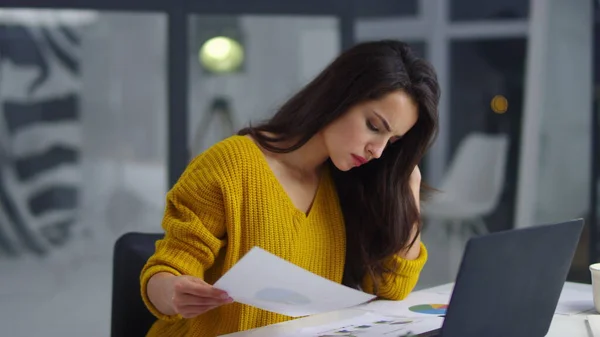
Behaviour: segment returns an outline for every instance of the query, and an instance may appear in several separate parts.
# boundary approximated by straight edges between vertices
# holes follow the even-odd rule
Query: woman
[[[427,62],[414,56],[406,44],[394,40],[360,44],[343,53],[308,85],[293,97],[266,123],[241,130],[238,134],[216,144],[193,160],[168,195],[164,220],[165,238],[156,244],[156,253],[149,259],[141,275],[142,295],[147,306],[159,319],[150,330],[149,336],[215,336],[285,321],[288,317],[234,302],[226,293],[210,286],[254,246],[258,246],[318,275],[387,299],[402,300],[414,287],[427,258],[427,250],[420,240],[419,200],[420,174],[417,165],[436,135],[439,90],[435,72]]]

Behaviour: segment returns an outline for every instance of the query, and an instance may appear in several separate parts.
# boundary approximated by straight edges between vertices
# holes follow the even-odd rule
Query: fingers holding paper
[[[190,276],[178,276],[173,279],[173,293],[171,305],[175,312],[180,314],[183,318],[191,318],[218,307],[225,304],[233,302],[226,292],[215,288],[202,280],[198,278]]]

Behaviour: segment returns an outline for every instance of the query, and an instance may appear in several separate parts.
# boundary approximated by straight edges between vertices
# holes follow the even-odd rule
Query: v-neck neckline
[[[317,207],[318,206],[322,187],[326,179],[327,171],[327,167],[325,166],[319,177],[318,185],[310,206],[307,212],[300,210],[293,202],[291,198],[275,174],[275,173],[269,164],[265,154],[254,140],[248,136],[239,135],[243,138],[252,144],[251,145],[257,152],[260,157],[259,161],[263,169],[267,171],[269,179],[276,187],[279,194],[281,194],[286,204],[299,216],[304,219],[309,219]]]

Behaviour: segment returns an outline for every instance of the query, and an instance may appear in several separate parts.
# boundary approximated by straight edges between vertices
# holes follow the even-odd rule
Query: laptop
[[[468,241],[441,329],[417,335],[425,337],[542,337],[547,334],[554,314],[584,226],[583,219],[576,219],[571,221],[522,229],[515,229],[472,238]]]

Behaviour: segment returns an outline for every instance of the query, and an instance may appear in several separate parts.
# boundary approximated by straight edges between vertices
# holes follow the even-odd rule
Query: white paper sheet
[[[356,307],[358,309],[375,312],[379,314],[390,315],[411,318],[422,318],[442,316],[446,314],[446,309],[450,300],[450,295],[426,292],[421,291],[412,293],[403,300],[399,301],[378,300]]]
[[[600,337],[600,315],[588,315],[587,317],[587,321],[592,337]]]
[[[318,326],[304,328],[297,332],[285,336],[294,337],[332,337],[336,336],[343,337],[352,337],[359,336],[364,337],[387,336],[404,336],[409,334],[414,335],[440,329],[443,323],[443,318],[438,317],[420,318],[404,318],[381,315],[373,313],[367,313],[360,317]]]
[[[224,290],[237,302],[253,306],[265,310],[294,317],[298,317],[342,309],[361,304],[373,299],[375,296],[344,286],[310,272],[272,254],[258,247],[254,247],[243,258],[215,283],[214,287]]]
[[[588,312],[593,312],[594,310],[593,296],[591,291],[587,291],[583,289],[579,289],[569,288],[565,286],[562,291],[559,300],[555,313],[561,315],[574,315],[583,313]]]
[[[338,317],[333,313],[329,313],[302,318],[261,328],[232,333],[220,337],[334,337],[361,337],[382,336],[395,337],[404,336],[409,333],[413,335],[434,331],[440,329],[444,319],[439,317],[419,318],[406,318],[383,315],[359,310],[345,317]]]
[[[361,309],[372,311],[380,313],[398,315],[406,317],[423,317],[425,316],[410,310],[411,306],[430,303],[448,304],[453,289],[453,285],[445,285],[411,293],[404,301],[375,301],[359,307]],[[586,287],[580,287],[577,284],[573,285],[566,283],[561,293],[555,314],[567,316],[595,312],[591,290]]]

